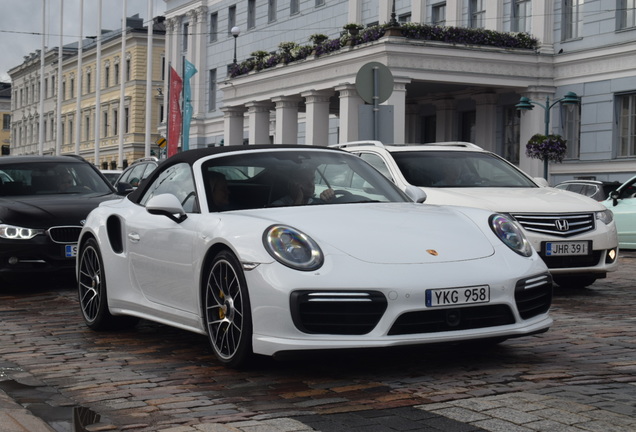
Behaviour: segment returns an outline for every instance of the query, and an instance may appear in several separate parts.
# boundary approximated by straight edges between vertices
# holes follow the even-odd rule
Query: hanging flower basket
[[[559,135],[551,135],[535,134],[528,142],[526,146],[526,155],[531,158],[539,159],[543,161],[562,162],[566,154],[567,148],[566,141]]]

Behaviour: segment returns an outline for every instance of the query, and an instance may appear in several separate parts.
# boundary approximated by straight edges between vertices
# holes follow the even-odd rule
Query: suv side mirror
[[[132,192],[134,191],[134,187],[129,183],[123,182],[118,182],[116,185],[117,195],[127,195]]]

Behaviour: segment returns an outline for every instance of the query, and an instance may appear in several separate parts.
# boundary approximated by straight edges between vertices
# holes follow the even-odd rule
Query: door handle
[[[128,234],[128,238],[131,242],[136,243],[140,241],[140,237],[138,233],[134,232]]]

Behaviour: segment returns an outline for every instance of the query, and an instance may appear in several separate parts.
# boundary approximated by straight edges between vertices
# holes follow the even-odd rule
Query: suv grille
[[[66,226],[62,226],[58,227],[52,227],[48,229],[48,234],[52,241],[56,243],[66,244],[77,243],[82,227]]]
[[[381,292],[373,291],[297,291],[292,293],[290,298],[292,317],[297,328],[305,333],[322,334],[355,335],[360,335],[368,333],[375,327],[383,315],[387,307],[387,300]]]
[[[569,237],[591,231],[595,229],[595,219],[593,213],[582,213],[580,214],[513,214],[512,216],[528,231],[553,235],[561,237]]]

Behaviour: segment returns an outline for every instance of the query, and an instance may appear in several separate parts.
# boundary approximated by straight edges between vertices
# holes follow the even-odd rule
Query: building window
[[[76,79],[72,78],[70,80],[70,97],[72,100],[75,96],[75,91],[74,93],[75,87],[75,80]]]
[[[61,96],[62,100],[66,100],[66,81],[63,81],[62,84],[62,94]]]
[[[114,66],[114,71],[115,85],[119,85],[120,77],[120,66],[117,62]]]
[[[568,159],[579,159],[580,139],[580,104],[574,105],[561,105],[561,117],[563,120],[563,137],[567,142],[567,148],[565,158]]]
[[[636,156],[636,93],[618,96],[619,123],[618,128],[619,149],[618,147],[618,157],[631,157]]]
[[[485,28],[485,11],[483,5],[483,0],[470,0],[469,7],[470,11],[469,26],[471,28]]]
[[[88,116],[85,116],[85,139],[86,141],[90,140],[90,116],[86,115]]]
[[[45,98],[48,98],[48,78],[45,78],[44,81],[44,94]]]
[[[212,111],[216,110],[216,100],[217,86],[216,82],[217,78],[217,73],[216,69],[211,69],[213,70],[209,70],[209,80],[208,103],[208,111]]]
[[[124,122],[125,120],[124,127],[124,132],[127,133],[129,132],[129,109],[127,106],[124,110]]]
[[[161,80],[165,80],[166,61],[165,56],[162,56],[161,59]]]
[[[105,66],[104,71],[104,88],[108,88],[110,84],[110,68],[109,66]]]
[[[236,26],[236,6],[230,6],[228,9],[228,29],[227,27],[228,36],[232,36],[231,29]]]
[[[184,23],[182,29],[182,48],[183,52],[187,52],[188,48],[188,39],[189,27],[189,23]]]
[[[525,32],[530,33],[531,29],[530,22],[532,12],[531,7],[531,0],[514,0],[512,23],[512,31],[519,32]]]
[[[277,8],[276,4],[276,0],[268,0],[268,22],[272,22],[276,21],[276,12],[277,12],[276,8]]]
[[[74,139],[73,140],[74,136],[73,134],[74,132],[73,124],[73,120],[69,120],[68,123],[68,128],[69,144],[72,144]]]
[[[411,22],[411,13],[406,13],[398,16],[398,22],[401,24]]]
[[[247,11],[247,29],[251,29],[255,27],[256,16],[256,7],[255,0],[248,0]]]
[[[317,7],[326,5],[325,4],[325,0],[316,0],[315,5]]]
[[[582,27],[583,23],[582,19],[582,15],[584,0],[564,0],[563,19],[563,40],[579,38],[582,33]]]
[[[131,79],[131,61],[130,59],[126,59],[126,74],[125,79],[126,81],[130,81]]]
[[[300,0],[291,0],[290,3],[290,15],[294,15],[299,13],[300,11],[300,6],[299,4]]]
[[[91,91],[91,73],[89,70],[86,74],[86,93],[90,93]]]
[[[109,113],[105,112],[103,114],[103,137],[107,137],[108,135],[108,114]]]
[[[446,12],[446,4],[444,1],[443,3],[439,3],[432,6],[431,15],[431,21],[433,25],[444,26],[446,22],[445,18]]]
[[[209,32],[210,30],[209,41],[213,42],[217,41],[218,35],[218,14],[219,13],[215,12],[210,15],[210,25]]]
[[[636,0],[618,0],[618,16],[617,18],[620,30],[621,29],[636,27]]]
[[[119,120],[118,115],[118,111],[117,109],[113,109],[113,116],[112,114],[113,120],[113,135],[118,135],[119,131],[118,130],[118,122]]]
[[[3,114],[3,130],[9,130],[11,125],[11,115],[9,114]]]

